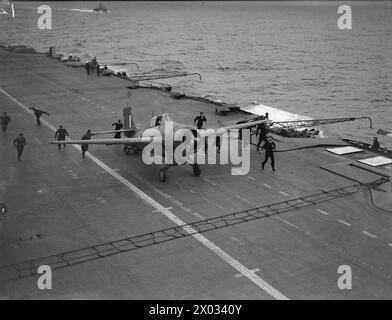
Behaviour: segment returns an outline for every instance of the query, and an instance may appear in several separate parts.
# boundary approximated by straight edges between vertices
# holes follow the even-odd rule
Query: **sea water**
[[[364,120],[331,125],[323,127],[323,133],[327,136],[350,138],[370,142],[378,128],[392,130],[392,1],[370,1],[364,2],[336,1],[216,2],[103,2],[111,13],[97,13],[92,10],[99,2],[14,2],[15,18],[9,20],[0,15],[0,43],[29,45],[40,51],[47,51],[50,46],[55,46],[60,53],[77,55],[84,61],[96,56],[100,63],[110,65],[129,74],[150,73],[196,72],[202,74],[202,81],[196,76],[160,80],[188,94],[202,96],[242,106],[253,105],[267,106],[273,120],[309,118],[361,117],[370,116],[373,120],[374,129],[369,129],[369,122]],[[52,7],[52,30],[40,30],[37,26],[37,7],[43,3]],[[343,4],[350,5],[352,12],[352,30],[340,30],[337,25],[338,7]],[[392,137],[379,136],[381,145],[392,147]]]

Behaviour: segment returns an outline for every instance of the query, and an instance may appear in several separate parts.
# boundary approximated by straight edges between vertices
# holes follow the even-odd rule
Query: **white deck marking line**
[[[237,194],[234,196],[239,199],[252,205],[255,205],[255,203]]]
[[[190,189],[189,191],[194,194],[196,194],[196,192],[195,191]]]
[[[221,209],[225,210],[226,209],[218,204],[214,203],[215,205]]]
[[[182,209],[195,217],[201,220],[205,220],[206,218],[200,214],[196,212],[192,211],[192,209],[185,207],[182,206],[181,209]]]
[[[247,177],[251,180],[255,181],[257,180],[253,177],[249,176]]]
[[[209,249],[228,264],[241,273],[256,285],[277,300],[288,300],[290,299],[280,292],[266,281],[256,275],[250,270],[219,247],[208,239],[189,226],[185,226],[186,223],[164,207],[140,189],[123,177],[100,160],[88,152],[85,155],[113,177],[123,184],[143,200],[145,203],[159,211],[170,220],[179,226],[182,226],[185,231],[195,239]],[[22,108],[29,113],[31,113],[28,108],[1,88],[0,91]],[[57,129],[44,119],[40,121],[55,133]],[[71,145],[80,151],[81,149],[79,145]]]
[[[200,214],[196,212],[192,211],[192,209],[190,208],[186,208],[188,207],[181,206],[180,208],[186,212],[187,212],[193,216],[201,220],[205,220],[207,218],[205,218]]]
[[[258,268],[256,268],[252,270],[249,270],[253,273],[259,272],[261,270]],[[239,278],[243,276],[243,274],[239,273],[240,274],[235,274],[234,277]]]
[[[366,231],[362,231],[362,233],[372,238],[377,238],[377,236],[373,234]]]
[[[237,242],[244,246],[245,244],[245,243],[238,239],[234,237],[231,237],[232,240]]]
[[[264,186],[270,189],[272,189],[272,187],[270,185],[263,183]]]
[[[343,220],[339,219],[338,221],[343,224],[347,226],[351,226],[351,224]]]
[[[209,201],[209,199],[205,197],[201,197],[206,201]]]
[[[214,186],[218,185],[216,183],[212,181],[207,178],[203,177],[202,179],[208,183]]]
[[[275,217],[275,218],[280,220],[285,223],[297,229],[298,229],[298,226],[297,226],[286,220],[280,217],[276,216]]]
[[[159,210],[156,210],[152,211],[152,213],[156,213],[161,212]],[[169,210],[173,209],[173,207],[167,207],[164,209]]]
[[[320,209],[317,209],[315,210],[323,214],[324,215],[328,216],[329,214],[329,213]]]
[[[290,195],[282,191],[279,191],[279,193],[285,196],[289,196]]]

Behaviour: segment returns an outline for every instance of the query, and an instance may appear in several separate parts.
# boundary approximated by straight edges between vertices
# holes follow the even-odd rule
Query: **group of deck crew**
[[[20,133],[13,141],[13,146],[16,147],[17,153],[17,158],[20,162],[25,147],[27,143],[27,141],[23,133]],[[0,121],[3,134],[4,135],[7,133],[8,126],[11,121],[11,117],[5,111],[1,117],[0,115]],[[54,137],[57,141],[61,142],[66,140],[69,135],[66,129],[61,125],[56,131]],[[52,115],[47,112],[33,107],[28,108],[34,112],[36,119],[37,128],[41,126],[41,122],[40,119],[43,114]],[[86,134],[82,136],[81,140],[90,140],[92,135],[91,130],[87,130]],[[82,144],[81,147],[82,153],[82,157],[85,158],[85,154],[88,149],[88,144]],[[58,149],[61,150],[61,143],[58,144]],[[66,144],[63,144],[65,149]]]

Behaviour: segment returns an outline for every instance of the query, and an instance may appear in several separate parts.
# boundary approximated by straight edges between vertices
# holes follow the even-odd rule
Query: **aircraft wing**
[[[203,137],[206,137],[210,135],[219,135],[224,133],[230,130],[239,129],[241,129],[255,126],[259,124],[265,123],[267,124],[273,122],[269,120],[257,120],[255,121],[251,121],[244,123],[232,125],[229,126],[216,128],[213,130],[201,131],[200,129],[199,131]]]
[[[137,138],[132,138],[110,139],[101,139],[79,140],[73,140],[69,139],[64,141],[51,141],[50,144],[87,144],[108,145],[118,145],[147,144],[153,141],[158,142],[160,138],[158,137],[141,137]]]
[[[91,135],[110,134],[119,133],[129,132],[133,132],[136,130],[134,129],[122,129],[120,130],[103,131],[101,131],[92,133]]]

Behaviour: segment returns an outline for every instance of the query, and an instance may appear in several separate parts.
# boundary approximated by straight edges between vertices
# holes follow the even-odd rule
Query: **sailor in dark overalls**
[[[121,120],[117,120],[119,121],[117,123],[113,123],[112,126],[115,126],[115,129],[116,131],[124,129],[123,128],[123,123],[122,125]],[[116,132],[114,138],[117,139],[121,138],[121,132]]]
[[[18,137],[14,139],[13,144],[16,148],[17,149],[17,153],[18,161],[21,161],[21,157],[24,150],[24,146],[26,145],[26,140],[23,135],[23,133],[20,133]]]
[[[372,150],[379,151],[380,147],[380,145],[378,141],[377,137],[374,137],[373,139],[373,143],[371,147]]]
[[[6,112],[4,112],[4,115],[0,117],[1,125],[3,133],[6,133],[6,131],[8,127],[8,123],[11,122],[11,118],[8,116]]]
[[[274,151],[276,148],[276,146],[271,137],[267,137],[269,138],[267,139],[262,147],[264,150],[265,148],[265,158],[263,162],[262,163],[262,168],[264,171],[264,167],[269,158],[271,158],[271,166],[273,171],[277,171],[275,169]]]
[[[258,125],[256,131],[256,135],[258,135],[259,139],[258,138],[257,148],[257,152],[260,152],[260,148],[261,144],[264,140],[265,143],[267,140],[268,129],[266,124],[264,123],[262,123]]]
[[[91,130],[89,130],[91,129],[87,130],[86,134],[82,136],[81,140],[90,140],[92,135],[91,134]],[[81,147],[83,160],[85,157],[85,153],[87,152],[88,148],[88,144],[82,144]]]
[[[204,124],[204,122],[208,122],[207,121],[206,117],[205,117],[203,112],[200,112],[200,115],[196,117],[195,116],[194,123],[196,123],[197,129],[202,129],[202,128]]]
[[[41,118],[42,114],[51,115],[47,112],[39,109],[37,109],[33,107],[28,108],[34,111],[34,115],[36,116],[36,120],[38,128],[40,125],[41,127],[40,116]]]
[[[88,61],[85,65],[85,70],[86,68],[87,75],[90,75],[91,63],[89,62]]]
[[[66,137],[68,137],[68,133],[66,129],[65,130],[61,124],[59,128],[56,132],[54,138],[57,138],[58,141],[62,141],[66,140]],[[60,151],[61,149],[61,145],[59,142],[58,147]],[[64,148],[66,147],[65,143],[64,145],[63,143]]]

